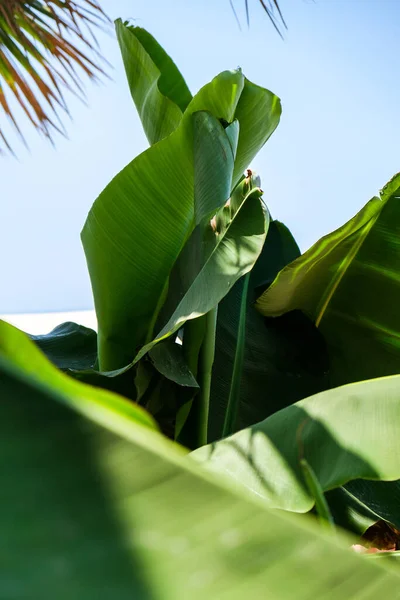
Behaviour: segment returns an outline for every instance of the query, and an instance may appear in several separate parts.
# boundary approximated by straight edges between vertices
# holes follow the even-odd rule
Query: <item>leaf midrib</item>
[[[322,320],[335,293],[357,254],[368,237],[371,230],[380,216],[385,203],[382,202],[380,209],[370,221],[368,224],[364,225],[366,231],[357,240],[348,256],[349,257],[342,269],[338,269],[332,281],[330,288],[327,293],[324,301],[322,304],[321,308],[318,312],[315,323],[316,327],[319,327]]]

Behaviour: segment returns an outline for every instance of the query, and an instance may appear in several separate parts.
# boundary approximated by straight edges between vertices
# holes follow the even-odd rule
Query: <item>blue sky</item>
[[[253,167],[260,173],[265,196],[273,215],[288,224],[303,250],[320,237],[343,223],[362,207],[400,167],[400,85],[398,75],[400,64],[400,44],[398,35],[400,4],[397,0],[280,0],[289,29],[283,41],[278,37],[256,0],[249,0],[252,26],[247,30],[241,0],[233,0],[244,28],[240,32],[227,0],[103,0],[102,5],[112,18],[130,18],[153,34],[176,62],[193,92],[222,70],[241,66],[247,78],[274,91],[282,99],[283,111],[281,125],[254,162]],[[69,139],[56,138],[56,149],[26,128],[30,152],[17,145],[19,160],[0,158],[1,201],[0,206],[0,247],[2,270],[0,292],[0,313],[92,309],[92,294],[79,234],[91,204],[110,179],[147,145],[129,93],[116,41],[112,33],[99,38],[103,54],[113,66],[112,80],[97,86],[87,84],[87,107],[70,96],[69,105],[73,120],[65,122]]]

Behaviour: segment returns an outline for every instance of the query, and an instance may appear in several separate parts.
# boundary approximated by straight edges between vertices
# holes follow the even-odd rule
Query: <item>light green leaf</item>
[[[193,114],[193,135],[194,149],[193,153],[194,171],[194,197],[195,225],[208,226],[210,220],[229,198],[232,186],[232,179],[239,134],[239,124],[237,120],[230,124],[225,130],[220,122],[212,114],[202,111]]]
[[[83,414],[96,419],[110,427],[115,423],[125,426],[133,420],[149,428],[158,428],[150,415],[137,405],[107,391],[87,385],[70,377],[53,366],[45,356],[25,334],[4,321],[0,321],[0,357],[10,360],[21,373],[22,378],[36,381],[44,391],[55,390],[58,398],[78,411]]]
[[[271,286],[258,300],[257,307],[264,315],[277,316],[294,309],[301,309],[315,322],[326,339],[330,353],[332,386],[393,374],[399,372],[400,346],[400,313],[397,308],[400,302],[400,175],[396,175],[381,192],[381,199],[374,198],[351,220],[341,228],[322,239],[303,255],[281,271]]]
[[[373,600],[379,594],[395,598],[399,583],[397,571],[384,561],[369,562],[347,549],[351,541],[342,536],[336,541],[319,530],[315,522],[269,511],[259,502],[250,500],[197,469],[184,458],[180,449],[158,434],[131,421],[129,428],[115,426],[112,433],[95,413],[90,420],[73,411],[56,389],[45,388],[0,356],[0,470],[2,481],[0,497],[0,527],[8,548],[2,557],[2,576],[0,580],[0,597],[10,600],[29,598],[44,600],[129,600],[133,598],[143,600],[242,600],[244,596],[263,598],[266,592],[276,600],[309,600],[317,598]]]
[[[264,421],[241,431],[230,437],[195,451],[192,455],[214,471],[225,474],[236,481],[238,486],[244,486],[258,496],[264,498],[269,506],[296,512],[308,512],[315,502],[310,495],[304,481],[300,461],[304,457],[314,472],[323,491],[331,490],[357,479],[385,480],[390,481],[400,478],[400,438],[398,434],[400,418],[400,375],[349,385],[326,391],[301,401],[276,413]]]
[[[252,160],[267,141],[278,126],[281,114],[281,103],[279,98],[269,91],[245,79],[245,83],[235,113],[235,118],[240,122],[240,132],[233,180],[236,185],[242,175],[244,170],[250,166]]]
[[[131,93],[143,125],[148,140],[151,145],[159,141],[174,131],[180,123],[183,114],[192,98],[191,94],[182,76],[176,66],[160,45],[145,29],[125,25],[119,18],[115,23],[117,36],[121,51]]]
[[[202,242],[203,256],[203,262],[196,276],[172,315],[168,321],[152,342],[144,346],[135,359],[135,363],[157,343],[173,334],[187,321],[204,315],[217,306],[219,302],[227,293],[238,279],[251,270],[261,251],[266,237],[269,223],[268,216],[264,211],[260,201],[261,191],[257,188],[250,192],[224,232],[215,236],[210,225]]]

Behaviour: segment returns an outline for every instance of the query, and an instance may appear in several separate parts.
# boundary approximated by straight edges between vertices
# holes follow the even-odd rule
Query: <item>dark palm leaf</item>
[[[282,38],[281,27],[287,28],[284,18],[279,5],[278,0],[258,0],[267,14],[276,30]],[[248,0],[245,0],[245,5],[247,22],[249,26],[249,5]],[[234,11],[233,0],[230,0],[231,7],[232,7]]]
[[[105,71],[98,65],[101,59],[96,47],[93,28],[106,25],[109,21],[96,0],[82,0],[77,2],[72,0],[0,0],[0,106],[22,138],[24,139],[6,94],[7,89],[17,102],[35,128],[51,140],[55,130],[63,132],[59,117],[59,110],[68,111],[63,96],[63,90],[67,89],[83,97],[83,91],[77,68],[90,78],[96,80]],[[6,149],[12,150],[0,125],[0,154]]]

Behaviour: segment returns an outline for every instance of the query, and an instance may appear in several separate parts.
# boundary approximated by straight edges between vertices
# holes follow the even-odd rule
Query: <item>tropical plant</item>
[[[0,106],[21,139],[26,142],[13,107],[15,101],[27,118],[36,129],[51,141],[55,132],[64,133],[59,111],[69,112],[62,92],[68,90],[83,98],[84,93],[77,69],[94,81],[105,72],[100,65],[104,62],[94,43],[93,29],[107,25],[108,18],[96,0],[4,0],[0,0]],[[266,3],[262,0],[258,0],[277,31],[281,35],[280,25],[286,26],[284,19],[277,0]],[[12,152],[12,148],[6,136],[4,129],[0,127],[0,155],[7,151]],[[244,0],[248,25],[249,23],[249,9],[248,0]],[[233,0],[230,0],[231,6],[236,16]],[[7,98],[7,89],[11,96]]]
[[[71,0],[0,0],[0,106],[22,139],[24,139],[13,106],[13,102],[17,103],[34,127],[41,133],[51,140],[54,131],[62,132],[62,125],[59,118],[59,109],[67,111],[63,90],[73,91],[82,97],[83,91],[77,69],[93,79],[104,73],[100,66],[101,62],[100,55],[93,43],[93,28],[105,25],[108,20],[96,0],[83,0],[79,2]],[[0,153],[6,149],[11,152],[11,147],[2,128],[0,126]],[[7,89],[13,98],[10,102],[7,96]]]
[[[198,469],[193,461],[185,458],[183,450],[160,435],[146,416],[126,401],[85,385],[73,388],[68,377],[59,373],[22,333],[3,323],[0,328],[0,422],[2,491],[0,495],[0,525],[8,546],[3,558],[0,595],[7,599],[21,598],[102,600],[135,598],[147,600],[226,599],[240,600],[246,593],[255,598],[265,597],[265,591],[278,600],[321,598],[375,598],[377,593],[395,596],[399,580],[398,571],[389,564],[368,562],[345,547],[352,542],[341,533],[335,537],[323,531],[308,517],[301,522],[285,512],[272,511],[263,502]]]
[[[150,145],[114,178],[93,204],[82,233],[98,318],[98,333],[70,323],[31,339],[5,323],[0,323],[0,381],[4,492],[0,495],[1,521],[8,544],[5,573],[0,583],[0,596],[54,598],[172,598],[242,598],[245,593],[261,598],[266,585],[274,598],[373,597],[379,592],[393,594],[399,579],[395,564],[368,562],[345,549],[378,523],[387,522],[392,535],[400,525],[398,505],[400,389],[397,365],[400,319],[397,315],[399,259],[398,242],[400,176],[396,176],[355,218],[302,255],[286,226],[272,219],[263,199],[260,178],[247,167],[278,125],[281,105],[277,96],[247,80],[240,70],[223,72],[192,97],[179,70],[154,38],[145,30],[117,21],[116,27],[131,93]],[[385,298],[370,294],[378,286]],[[289,513],[309,513],[300,520]]]

